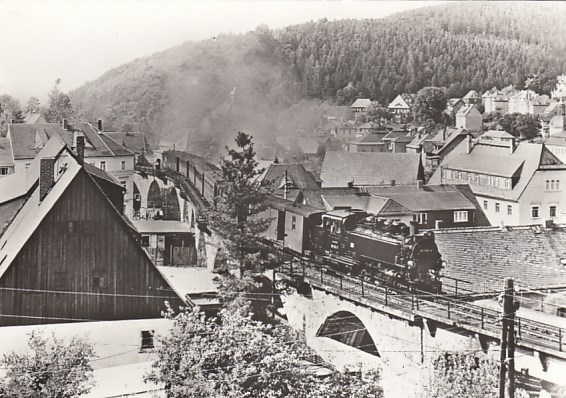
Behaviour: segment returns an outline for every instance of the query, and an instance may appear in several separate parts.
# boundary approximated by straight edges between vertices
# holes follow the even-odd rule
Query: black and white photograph
[[[566,398],[566,1],[179,0],[0,0],[0,398]]]

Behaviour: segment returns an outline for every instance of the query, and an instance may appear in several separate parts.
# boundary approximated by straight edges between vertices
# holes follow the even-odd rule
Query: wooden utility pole
[[[514,355],[515,347],[515,337],[514,328],[516,305],[514,299],[513,278],[505,278],[505,289],[503,295],[503,311],[500,354],[501,367],[500,368],[499,391],[499,398],[505,398],[505,375],[508,371],[509,384],[508,395],[509,398],[514,398],[514,394],[515,388],[514,384],[515,372]]]

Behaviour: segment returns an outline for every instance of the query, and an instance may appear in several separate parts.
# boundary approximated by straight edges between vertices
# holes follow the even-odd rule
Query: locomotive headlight
[[[407,264],[409,268],[414,268],[415,264],[415,262],[411,260],[407,261]]]

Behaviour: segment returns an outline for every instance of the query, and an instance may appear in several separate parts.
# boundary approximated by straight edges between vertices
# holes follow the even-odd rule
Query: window
[[[550,188],[550,181],[548,180],[546,180],[545,185],[545,190],[549,190]]]
[[[101,161],[100,164],[99,168],[102,170],[106,170],[106,163],[105,161]]]
[[[141,341],[140,352],[143,352],[154,348],[154,330],[142,330],[141,333]]]
[[[553,190],[555,189],[555,181],[553,180],[551,180],[550,185],[550,189]]]
[[[150,245],[150,236],[148,235],[143,235],[141,239],[141,245],[147,247]]]
[[[291,219],[291,230],[296,230],[296,216],[292,216]]]
[[[124,189],[128,189],[126,187],[127,181],[120,181],[121,184]]]
[[[483,201],[483,206],[484,210],[488,210],[488,201],[486,200]]]
[[[121,170],[126,170],[126,161],[121,161]]]
[[[559,190],[560,188],[559,183],[560,185],[560,181],[558,180],[556,180],[555,187],[556,190]]]
[[[498,213],[500,212],[500,205],[497,201],[495,204],[495,212]]]
[[[26,163],[25,165],[25,169],[28,169],[30,165],[30,163]]]
[[[538,218],[540,217],[539,212],[539,206],[532,206],[531,209],[531,217],[534,218]]]
[[[418,223],[419,224],[426,224],[427,222],[427,213],[418,213],[416,216],[416,220]]]
[[[557,311],[556,315],[559,317],[561,317],[566,318],[566,308],[564,307],[560,307],[555,311]]]
[[[507,213],[508,215],[512,215],[512,207],[513,206],[509,205],[507,207]]]
[[[93,273],[92,282],[92,287],[97,289],[106,287],[106,272],[102,271],[97,271]]]
[[[468,212],[466,211],[455,211],[454,214],[454,222],[467,222],[468,220]]]
[[[511,188],[511,179],[507,178],[505,179],[504,180],[504,187],[507,188]]]
[[[0,170],[0,175],[6,175],[8,174],[8,170],[10,170],[6,167],[1,167]]]
[[[556,217],[556,211],[557,207],[554,205],[553,205],[549,207],[549,216],[552,217]]]

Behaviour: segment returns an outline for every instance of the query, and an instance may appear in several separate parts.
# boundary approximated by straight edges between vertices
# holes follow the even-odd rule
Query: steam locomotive
[[[439,271],[445,266],[437,247],[433,232],[417,233],[415,222],[408,226],[399,222],[393,222],[372,216],[362,211],[345,209],[332,211],[322,215],[322,225],[313,226],[311,238],[313,242],[311,255],[339,272],[368,278],[380,284],[397,288],[403,288],[412,291],[419,290],[434,293],[440,293],[442,288]]]

